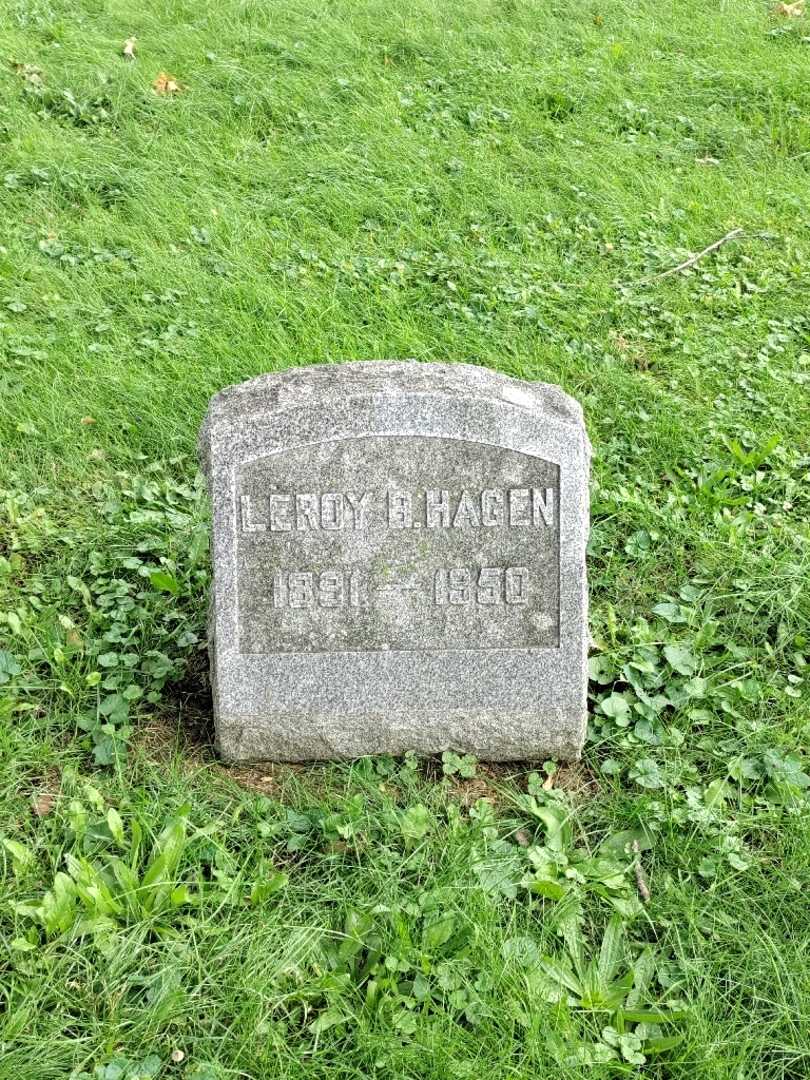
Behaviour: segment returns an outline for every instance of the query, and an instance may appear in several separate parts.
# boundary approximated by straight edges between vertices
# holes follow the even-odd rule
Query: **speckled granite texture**
[[[218,749],[226,760],[303,760],[453,749],[493,760],[579,757],[584,737],[586,712],[588,478],[590,450],[579,405],[555,386],[520,381],[471,365],[373,361],[292,369],[224,389],[212,399],[200,436],[200,455],[212,499],[214,576],[209,629]]]

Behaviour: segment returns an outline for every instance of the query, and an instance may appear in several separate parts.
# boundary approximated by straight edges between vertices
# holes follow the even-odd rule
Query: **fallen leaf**
[[[32,804],[32,812],[35,816],[40,818],[45,816],[52,811],[55,801],[55,797],[52,793],[42,792],[35,799]]]
[[[32,64],[12,63],[14,71],[27,82],[36,86],[42,86],[43,82],[42,73],[41,69]]]
[[[185,88],[177,81],[177,78],[163,71],[161,71],[153,82],[152,87],[155,93],[163,95],[172,94],[180,92]]]
[[[620,332],[613,335],[617,349],[623,354],[628,352],[630,347],[628,339]]]
[[[773,10],[773,15],[782,15],[788,17],[800,17],[804,15],[805,11],[805,0],[797,0],[793,3],[779,3]]]
[[[126,39],[123,45],[123,56],[128,59],[133,60],[136,58],[135,53],[137,38],[133,36]]]
[[[85,416],[81,418],[80,423],[83,425],[92,425],[96,423],[96,419],[91,416]]]

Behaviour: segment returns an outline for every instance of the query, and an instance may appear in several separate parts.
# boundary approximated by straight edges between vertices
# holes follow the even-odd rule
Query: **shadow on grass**
[[[189,660],[183,679],[167,686],[163,699],[154,714],[140,724],[135,732],[133,741],[151,759],[156,761],[167,760],[179,753],[189,766],[209,765],[217,761],[212,697],[209,673],[208,650],[202,650]]]

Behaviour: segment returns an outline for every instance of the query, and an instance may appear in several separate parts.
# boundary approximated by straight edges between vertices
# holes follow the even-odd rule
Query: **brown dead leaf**
[[[622,333],[618,332],[612,335],[617,349],[622,353],[627,353],[630,347],[630,343]]]
[[[55,802],[55,796],[47,792],[41,792],[32,803],[32,812],[36,817],[41,818],[49,814],[53,809]]]
[[[173,75],[161,71],[153,82],[152,87],[155,92],[160,95],[171,95],[182,91],[184,88]]]
[[[135,52],[137,38],[133,36],[126,39],[123,45],[123,56],[128,59],[132,60],[136,59]]]
[[[781,3],[777,4],[772,13],[775,15],[781,15],[787,17],[800,17],[804,15],[805,11],[805,0],[797,0],[793,3]]]
[[[44,81],[42,75],[42,70],[34,65],[13,62],[12,66],[15,72],[28,83],[35,86],[42,86]]]

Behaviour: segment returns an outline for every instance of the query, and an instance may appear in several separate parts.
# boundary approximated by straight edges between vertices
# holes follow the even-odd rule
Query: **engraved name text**
[[[363,530],[376,524],[391,529],[449,529],[507,527],[549,528],[554,524],[555,506],[553,488],[530,487],[457,492],[439,488],[413,492],[391,489],[384,492],[274,492],[259,496],[241,494],[239,502],[241,531],[247,533],[293,533],[311,531]]]

